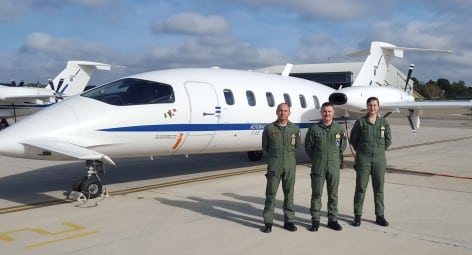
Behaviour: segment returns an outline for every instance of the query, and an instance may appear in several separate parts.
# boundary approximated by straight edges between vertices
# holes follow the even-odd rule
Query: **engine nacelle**
[[[329,102],[330,102],[335,105],[343,105],[347,103],[348,99],[346,95],[346,94],[339,92],[334,92],[336,93],[332,93],[329,97]]]

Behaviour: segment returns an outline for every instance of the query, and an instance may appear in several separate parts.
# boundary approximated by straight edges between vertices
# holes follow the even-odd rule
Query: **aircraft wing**
[[[416,101],[414,102],[403,102],[387,103],[383,103],[380,107],[384,109],[388,108],[397,109],[415,109],[421,110],[428,109],[432,109],[459,108],[472,108],[472,101]]]
[[[40,99],[44,99],[48,100],[48,98],[50,98],[54,96],[55,95],[48,94],[50,95],[32,95],[12,96],[0,96],[0,101],[11,103],[19,104],[23,104],[23,103],[32,101]]]
[[[110,164],[115,165],[114,161],[110,157],[106,155],[93,150],[88,149],[74,144],[60,141],[43,138],[37,138],[39,139],[29,140],[22,143],[25,145],[30,146],[41,150],[45,150],[56,153],[63,156],[79,159],[90,160],[104,160]]]
[[[468,108],[472,109],[472,101],[417,101],[413,102],[397,102],[387,103],[381,104],[381,111],[384,112],[388,111],[388,113],[383,116],[387,117],[390,113],[395,112],[408,111],[408,115],[407,118],[409,122],[411,128],[414,134],[416,133],[416,129],[420,127],[420,115],[423,110],[438,109],[463,108]]]
[[[16,87],[5,87],[7,88],[0,87],[0,100],[11,101],[21,101],[21,100],[25,101],[38,99],[45,98],[49,98],[54,96],[55,94],[51,91],[43,89],[18,88]]]

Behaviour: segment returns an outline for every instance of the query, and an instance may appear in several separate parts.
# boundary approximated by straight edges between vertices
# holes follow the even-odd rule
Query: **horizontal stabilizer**
[[[429,109],[436,109],[459,108],[472,108],[472,101],[417,101],[413,102],[402,102],[388,103],[384,103],[380,106],[384,109],[389,108],[412,109],[426,110]]]

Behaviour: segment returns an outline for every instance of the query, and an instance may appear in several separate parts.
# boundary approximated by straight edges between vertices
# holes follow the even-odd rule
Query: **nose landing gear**
[[[81,192],[86,198],[91,199],[101,196],[105,194],[99,175],[105,173],[103,163],[102,161],[94,160],[86,160],[85,165],[88,170],[86,176],[80,180],[76,181],[72,186],[72,191]]]

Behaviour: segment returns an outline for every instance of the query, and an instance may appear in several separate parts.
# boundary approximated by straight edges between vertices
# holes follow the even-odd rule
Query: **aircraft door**
[[[183,144],[179,147],[179,152],[186,153],[184,152],[193,153],[203,152],[211,142],[215,133],[215,124],[217,124],[219,120],[219,106],[215,89],[211,84],[202,82],[186,82],[185,85],[189,102],[190,113],[189,120],[189,131],[184,139]]]

